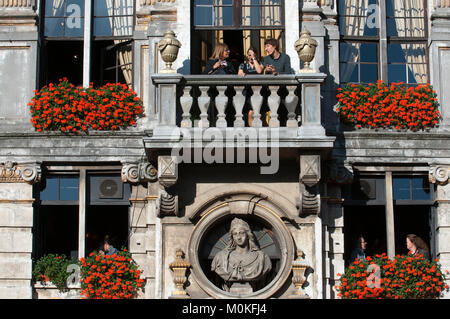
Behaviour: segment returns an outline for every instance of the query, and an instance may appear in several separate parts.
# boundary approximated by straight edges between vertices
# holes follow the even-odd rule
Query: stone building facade
[[[2,0],[0,4],[0,298],[48,298],[56,295],[31,281],[32,259],[47,253],[65,253],[80,258],[97,248],[96,240],[108,233],[118,236],[118,244],[127,247],[142,270],[146,285],[139,298],[338,298],[334,288],[349,259],[353,239],[361,232],[366,235],[372,252],[404,253],[404,235],[414,232],[426,239],[433,258],[439,258],[444,269],[450,269],[450,96],[446,89],[450,72],[450,1],[412,0],[409,8],[402,8],[394,1],[368,1],[307,0],[261,1],[261,6],[269,11],[258,15],[271,21],[245,24],[245,16],[255,17],[251,1],[219,1],[204,1],[170,0],[108,1],[104,9],[89,1],[64,1]],[[122,59],[110,63],[125,76],[118,79],[129,84],[143,100],[145,111],[135,127],[120,131],[70,135],[57,132],[36,132],[31,124],[28,104],[35,90],[63,75],[62,67],[81,85],[117,80],[96,68],[112,47]],[[335,110],[337,87],[347,82],[364,82],[372,76],[390,82],[397,67],[405,70],[407,84],[430,82],[437,91],[442,119],[439,127],[420,132],[380,130],[352,130],[341,124]],[[279,38],[283,52],[289,55],[294,74],[274,76],[206,76],[198,74],[215,40],[234,41],[236,29],[258,46],[268,33]],[[214,256],[226,247],[230,224],[235,217],[246,221],[271,263],[270,273],[245,287],[226,287],[210,268]],[[293,45],[305,27],[318,44],[311,66],[315,72],[302,72],[303,65]],[[170,29],[181,44],[172,72],[167,73],[157,44]],[[263,104],[271,111],[265,127],[261,122],[246,128],[242,110],[247,101],[241,90],[249,86],[254,90],[250,101],[256,114],[261,114]],[[393,50],[411,43],[418,46],[424,61],[395,60]],[[242,20],[225,22],[228,14],[239,7]],[[187,283],[176,286],[175,269],[190,269],[181,275]],[[347,32],[357,22],[355,17],[364,17],[362,32]],[[207,19],[203,10],[219,13],[220,24]],[[392,33],[419,28],[412,37]],[[114,194],[105,194],[104,183],[113,183]],[[280,104],[286,108],[285,119],[276,116]],[[359,51],[350,57],[344,55],[348,46]],[[362,52],[365,44],[374,45],[375,51]],[[366,28],[375,22],[376,35]],[[231,105],[236,114],[230,118],[227,112]],[[213,106],[216,110],[216,120],[210,120]],[[213,97],[207,91],[214,86],[217,91]],[[58,55],[68,63],[58,65]],[[399,25],[397,19],[409,21]],[[129,47],[123,55],[122,45]],[[193,121],[194,107],[198,113]]]

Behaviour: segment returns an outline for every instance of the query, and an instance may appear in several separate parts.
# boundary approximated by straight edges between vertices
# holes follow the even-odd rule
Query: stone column
[[[449,1],[441,0],[436,0],[434,9],[431,13],[430,53],[430,81],[438,95],[438,100],[440,104],[440,110],[442,117],[440,128],[442,130],[450,131],[450,91],[447,89],[450,78],[450,5]]]
[[[340,82],[339,63],[339,50],[340,32],[337,23],[337,5],[336,0],[322,0],[323,15],[327,18],[323,20],[324,26],[326,30],[324,59],[325,71],[321,71],[328,75],[322,88],[323,101],[322,106],[322,116],[324,125],[327,131],[335,132],[339,131],[339,118],[334,110],[334,106],[337,104],[336,93]]]
[[[435,242],[436,256],[442,266],[442,270],[447,278],[446,283],[450,286],[450,276],[445,274],[445,270],[450,271],[450,166],[432,166],[430,170],[430,182],[437,185],[437,191],[435,200],[437,204],[434,229],[431,230],[435,233]],[[444,299],[450,299],[450,293],[446,293]]]
[[[327,178],[326,193],[322,202],[325,207],[322,208],[322,216],[325,232],[325,250],[326,254],[325,259],[325,272],[324,276],[325,284],[325,290],[324,297],[328,299],[333,299],[337,298],[337,293],[334,287],[340,284],[339,280],[338,273],[343,274],[345,270],[344,251],[344,214],[343,201],[341,191],[342,186],[352,182],[353,176],[352,170],[337,162],[332,162],[327,164]]]
[[[157,197],[153,196],[152,187],[157,178],[157,172],[155,167],[147,162],[124,162],[122,169],[122,181],[132,184],[132,191],[130,199],[131,206],[129,209],[129,250],[132,255],[132,257],[143,271],[142,276],[144,283],[145,292],[137,297],[140,298],[151,299],[155,298],[155,273],[156,265],[155,261],[156,245],[156,236],[155,231],[156,217],[155,210]]]
[[[36,163],[19,163],[8,162],[4,163],[0,163],[0,281],[0,298],[5,299],[32,299],[32,257],[33,237],[32,233],[33,221],[33,184],[39,181],[41,176],[40,164]]]
[[[157,125],[156,88],[151,84],[150,75],[158,73],[161,69],[165,68],[165,64],[162,60],[160,53],[157,47],[158,42],[162,39],[166,31],[172,30],[182,45],[178,53],[178,59],[173,63],[173,67],[179,74],[190,74],[191,23],[191,5],[190,1],[178,0],[163,0],[159,1],[147,0],[141,1],[137,11],[137,16],[136,37],[139,37],[139,41],[141,48],[140,54],[142,58],[140,61],[146,61],[147,65],[140,65],[141,78],[139,90],[144,97],[144,102],[148,101],[145,110],[147,117],[142,124],[144,128],[152,128]],[[146,37],[146,44],[142,43]]]
[[[0,131],[5,132],[17,132],[32,131],[33,127],[30,123],[30,113],[27,104],[30,101],[37,86],[36,78],[38,43],[38,32],[36,24],[37,15],[36,15],[34,1],[28,0],[4,0],[0,2],[0,74],[8,76],[0,76]]]

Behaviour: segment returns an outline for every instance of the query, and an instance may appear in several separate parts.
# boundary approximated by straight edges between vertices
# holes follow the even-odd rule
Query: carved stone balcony
[[[213,140],[225,143],[235,140],[239,136],[244,136],[240,147],[258,147],[267,146],[267,141],[276,142],[277,148],[293,148],[323,151],[332,149],[335,138],[326,136],[324,128],[321,123],[321,103],[320,86],[324,82],[326,75],[322,73],[303,73],[294,75],[253,75],[242,77],[235,75],[223,75],[207,76],[203,75],[157,74],[152,75],[155,92],[155,125],[148,137],[144,138],[146,150],[169,149],[182,142],[192,141],[198,147],[203,147]]]

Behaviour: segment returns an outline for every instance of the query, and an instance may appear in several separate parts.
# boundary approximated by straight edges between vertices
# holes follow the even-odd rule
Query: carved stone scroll
[[[41,167],[39,163],[26,163],[20,164],[10,161],[4,163],[0,163],[0,183],[16,183],[25,182],[31,184],[39,182],[41,178]]]
[[[122,177],[122,181],[126,183],[132,183],[134,184],[144,182],[153,182],[157,180],[157,171],[155,167],[151,164],[147,162],[142,162],[140,163],[136,162],[128,163],[123,163],[121,175]]]
[[[430,168],[429,175],[429,181],[434,184],[437,184],[444,185],[448,183],[450,179],[450,166],[433,166]]]

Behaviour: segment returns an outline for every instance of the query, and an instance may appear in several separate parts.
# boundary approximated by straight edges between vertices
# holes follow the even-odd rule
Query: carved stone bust
[[[256,242],[255,237],[250,228],[249,224],[243,220],[235,217],[231,222],[229,234],[230,239],[228,244],[225,248],[215,255],[210,268],[221,277],[225,283],[223,289],[234,294],[243,295],[252,293],[254,284],[261,280],[269,273],[272,267],[271,261],[268,255],[260,250]]]

